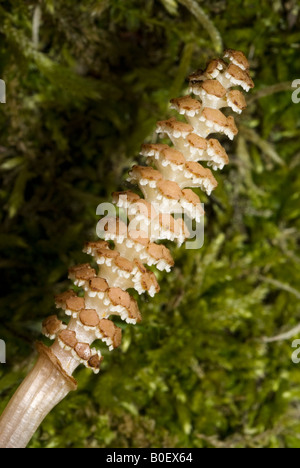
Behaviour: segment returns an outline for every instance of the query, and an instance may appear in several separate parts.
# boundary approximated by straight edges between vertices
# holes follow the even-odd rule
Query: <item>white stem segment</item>
[[[25,448],[35,432],[48,413],[71,391],[76,389],[76,383],[74,379],[68,376],[61,368],[59,362],[51,351],[42,345],[38,344],[40,355],[36,365],[25,379],[12,398],[3,413],[0,419],[0,448]]]

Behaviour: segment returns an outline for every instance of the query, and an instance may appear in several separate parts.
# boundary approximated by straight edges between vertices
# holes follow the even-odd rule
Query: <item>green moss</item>
[[[299,426],[297,410],[300,396],[299,370],[291,360],[291,339],[267,344],[262,339],[293,327],[299,322],[300,246],[299,104],[292,104],[288,82],[300,77],[299,48],[299,2],[216,0],[205,2],[168,0],[44,1],[42,8],[38,48],[32,44],[32,19],[37,2],[1,2],[0,49],[0,76],[7,83],[7,104],[1,106],[0,187],[1,313],[0,336],[7,344],[7,364],[0,367],[1,411],[35,359],[32,342],[39,337],[41,320],[54,312],[53,295],[68,285],[66,272],[69,264],[87,259],[80,251],[84,240],[95,238],[96,206],[122,185],[128,168],[138,157],[139,145],[146,139],[150,140],[156,120],[169,116],[168,99],[184,91],[184,76],[216,55],[216,44],[211,39],[211,32],[218,31],[226,47],[241,49],[250,56],[256,88],[249,97],[249,107],[237,121],[241,131],[234,143],[225,142],[231,161],[230,166],[216,176],[220,185],[209,201],[205,199],[207,216],[204,247],[199,252],[175,248],[176,268],[168,275],[160,275],[161,292],[153,301],[141,297],[142,325],[126,327],[122,349],[106,354],[101,375],[94,376],[84,369],[78,369],[79,390],[65,399],[46,419],[30,443],[30,447],[299,447]],[[210,31],[188,7],[198,2],[214,27]]]

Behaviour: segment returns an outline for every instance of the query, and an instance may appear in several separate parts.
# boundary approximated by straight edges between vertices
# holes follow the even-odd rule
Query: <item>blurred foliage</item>
[[[152,137],[155,121],[169,116],[168,101],[183,92],[187,74],[215,56],[221,44],[242,50],[248,55],[256,87],[248,97],[249,107],[237,121],[240,132],[234,143],[224,141],[232,163],[218,176],[219,186],[210,199],[201,196],[206,205],[205,245],[200,251],[174,249],[176,267],[170,275],[160,275],[161,293],[153,300],[143,297],[140,301],[143,318],[142,325],[126,327],[122,349],[111,353],[106,352],[101,374],[97,377],[81,367],[76,372],[80,390],[69,395],[46,419],[29,444],[34,447],[300,447],[300,371],[291,360],[291,340],[267,343],[262,339],[290,329],[299,323],[300,261],[299,243],[300,185],[300,144],[299,105],[291,103],[291,81],[300,77],[299,1],[295,0],[84,0],[49,0],[33,1],[0,1],[0,76],[7,83],[7,104],[0,107],[1,279],[1,314],[0,337],[7,342],[7,364],[0,367],[1,411],[35,360],[34,339],[40,339],[41,320],[54,312],[53,295],[69,285],[66,272],[71,263],[88,260],[81,250],[84,240],[95,238],[96,208],[101,201],[108,200],[112,191],[122,187],[129,167],[137,159],[140,143]]]

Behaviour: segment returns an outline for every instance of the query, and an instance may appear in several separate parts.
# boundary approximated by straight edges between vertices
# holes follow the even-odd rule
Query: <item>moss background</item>
[[[299,104],[293,104],[291,82],[300,77],[300,5],[298,0],[81,0],[49,0],[33,1],[0,1],[0,76],[7,83],[7,104],[0,104],[0,184],[1,216],[0,236],[1,312],[0,337],[7,342],[7,365],[0,365],[0,412],[37,357],[32,343],[41,337],[41,320],[54,312],[53,295],[68,287],[67,270],[70,265],[88,259],[80,252],[84,241],[95,238],[96,208],[99,203],[110,199],[111,192],[124,186],[127,170],[138,157],[139,146],[146,139],[151,139],[156,120],[167,118],[169,98],[179,96],[186,86],[185,77],[221,51],[223,46],[243,50],[250,59],[252,76],[257,86],[248,96],[248,109],[237,119],[239,134],[233,143],[224,140],[232,164],[216,175],[220,186],[209,199],[202,195],[207,215],[204,246],[200,251],[173,249],[177,265],[171,274],[159,276],[162,291],[155,299],[141,298],[142,325],[125,327],[122,348],[112,353],[106,352],[101,374],[97,377],[84,368],[78,370],[79,391],[71,394],[48,416],[30,443],[33,447],[300,447],[300,368],[291,361],[291,343],[299,334],[267,344],[264,339],[292,329],[300,320],[300,221],[300,133]]]

